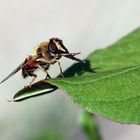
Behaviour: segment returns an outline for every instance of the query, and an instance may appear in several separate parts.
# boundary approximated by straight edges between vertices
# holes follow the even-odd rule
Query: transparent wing
[[[27,64],[24,62],[21,64],[13,71],[5,78],[0,82],[0,84],[4,82],[15,74]]]

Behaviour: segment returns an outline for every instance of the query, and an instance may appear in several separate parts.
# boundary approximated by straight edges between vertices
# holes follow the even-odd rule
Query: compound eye
[[[48,51],[54,54],[57,54],[58,53],[58,49],[55,43],[51,42],[53,43],[50,43],[48,47]]]

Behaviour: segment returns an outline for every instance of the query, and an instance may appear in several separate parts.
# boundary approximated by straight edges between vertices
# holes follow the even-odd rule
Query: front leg
[[[60,71],[60,74],[63,78],[64,76],[62,70],[61,65],[59,61],[58,62],[57,60]]]

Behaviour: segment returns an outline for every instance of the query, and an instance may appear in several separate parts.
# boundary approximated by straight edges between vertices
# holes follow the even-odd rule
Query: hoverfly
[[[7,80],[8,79],[20,70],[22,70],[22,74],[23,78],[29,77],[27,76],[33,77],[32,81],[30,82],[30,86],[32,85],[35,80],[37,76],[35,73],[36,70],[39,69],[43,70],[46,74],[46,79],[47,79],[51,78],[49,74],[48,75],[48,70],[50,66],[51,65],[57,62],[59,66],[60,70],[60,73],[63,77],[62,69],[60,64],[59,59],[63,56],[70,59],[84,63],[84,61],[79,59],[75,57],[77,55],[81,53],[70,53],[64,45],[62,40],[58,38],[51,38],[51,39],[44,41],[39,44],[34,48],[32,53],[28,56],[22,64],[21,64],[11,73],[4,79],[0,82],[0,84]]]

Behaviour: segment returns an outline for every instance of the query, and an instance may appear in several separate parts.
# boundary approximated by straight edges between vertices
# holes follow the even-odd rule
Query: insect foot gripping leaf
[[[75,64],[65,72],[65,78],[60,78],[52,79],[48,80],[49,83],[61,89],[67,93],[72,99],[75,103],[79,104],[81,108],[85,109],[86,111],[93,112],[96,114],[115,121],[123,123],[133,123],[140,124],[140,108],[139,110],[140,102],[140,27],[134,31],[110,46],[106,49],[98,50],[92,53],[86,60],[89,63],[83,64]],[[48,89],[48,82],[45,87],[45,83],[41,82],[37,84],[39,88],[35,89],[31,88],[34,94],[37,90],[39,94],[44,93],[41,89]],[[14,99],[17,100],[19,96],[24,95],[28,96],[33,95],[27,90],[22,90],[22,92],[16,94]],[[43,88],[40,86],[44,85]]]

